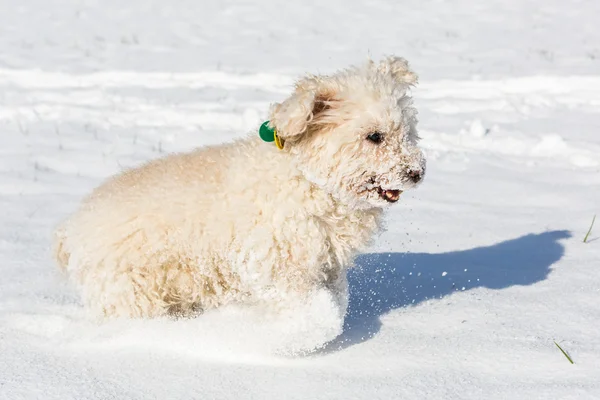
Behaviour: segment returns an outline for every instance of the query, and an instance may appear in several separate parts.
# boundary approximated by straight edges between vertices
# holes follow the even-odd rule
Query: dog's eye
[[[383,135],[379,132],[373,132],[367,136],[367,139],[372,142],[378,144],[382,142],[383,140]]]

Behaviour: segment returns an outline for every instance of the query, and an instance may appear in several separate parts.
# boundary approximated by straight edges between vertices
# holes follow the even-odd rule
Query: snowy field
[[[598,0],[384,1],[277,1],[46,0],[0,0],[0,399],[578,399],[600,399],[600,220],[586,243],[582,242],[594,214],[600,214],[600,6]],[[269,103],[284,98],[298,74],[328,72],[389,53],[406,57],[420,76],[421,84],[413,91],[420,114],[420,131],[428,157],[428,176],[420,189],[409,193],[389,213],[387,230],[351,272],[351,300],[344,335],[321,352],[304,358],[280,358],[259,352],[257,342],[266,334],[235,313],[214,312],[190,321],[124,321],[98,323],[87,318],[74,292],[61,280],[50,257],[50,235],[55,225],[75,208],[81,198],[110,174],[167,153],[225,141],[253,130],[264,120]],[[572,356],[573,366],[557,349],[554,340]]]

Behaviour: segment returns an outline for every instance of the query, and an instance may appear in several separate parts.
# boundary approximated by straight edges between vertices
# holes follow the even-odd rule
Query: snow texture
[[[78,1],[4,0],[0,8],[0,399],[355,399],[600,399],[600,227],[596,226],[586,244],[581,242],[594,214],[600,214],[600,4],[593,0],[567,2],[555,0],[429,1],[272,1]],[[363,61],[369,53],[375,58],[387,53],[406,57],[420,76],[420,85],[413,91],[420,118],[420,132],[428,157],[428,176],[421,188],[404,196],[388,215],[388,229],[368,252],[360,257],[350,275],[351,297],[343,335],[317,354],[298,358],[271,357],[268,351],[270,330],[287,328],[263,326],[249,310],[228,308],[191,320],[113,321],[108,323],[87,319],[73,291],[59,276],[49,254],[51,231],[95,185],[119,170],[171,152],[229,140],[256,128],[265,118],[269,103],[283,99],[298,74],[328,72]],[[572,366],[554,345],[554,339],[575,360]]]

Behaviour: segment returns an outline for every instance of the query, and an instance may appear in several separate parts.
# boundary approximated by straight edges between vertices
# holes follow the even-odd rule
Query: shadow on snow
[[[495,289],[503,289],[516,285],[527,286],[546,279],[550,271],[550,267],[564,255],[564,247],[558,240],[569,238],[572,234],[563,230],[528,235],[489,246],[437,254],[423,253],[372,253],[359,256],[356,261],[356,267],[350,270],[348,274],[350,293],[348,313],[345,320],[344,333],[325,347],[324,352],[339,350],[370,339],[379,331],[381,324],[379,317],[395,309],[418,304],[429,299],[440,299],[456,291],[465,291],[480,287]]]

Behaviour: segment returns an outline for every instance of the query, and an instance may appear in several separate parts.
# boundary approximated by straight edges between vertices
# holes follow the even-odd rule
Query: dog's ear
[[[317,125],[327,113],[337,103],[335,83],[319,77],[308,77],[298,82],[294,93],[282,103],[274,104],[271,109],[270,116],[271,125],[276,129],[277,133],[282,139],[287,140],[295,141],[301,138],[308,130],[311,125]]]
[[[403,58],[394,56],[389,56],[382,60],[377,67],[378,71],[384,74],[390,74],[396,81],[400,83],[404,83],[410,85],[414,85],[418,82],[418,78],[417,74],[410,69],[409,64],[407,60]]]

